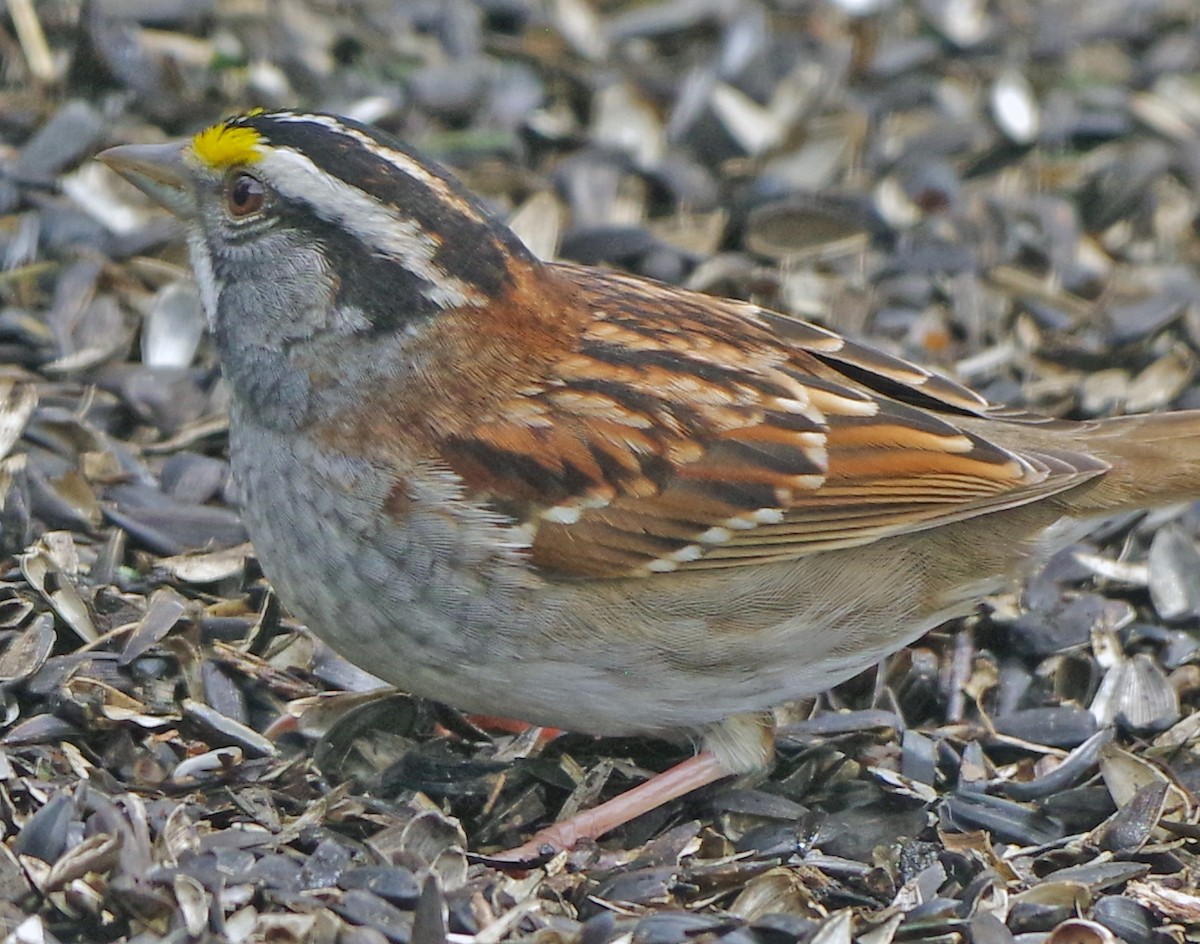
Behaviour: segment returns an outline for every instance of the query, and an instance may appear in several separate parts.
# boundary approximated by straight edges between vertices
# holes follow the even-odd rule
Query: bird
[[[390,684],[456,708],[589,734],[692,738],[698,752],[675,767],[572,819],[551,824],[496,859],[526,863],[604,833],[654,807],[724,777],[764,769],[772,759],[774,706],[830,688],[956,617],[1107,515],[1200,497],[1200,410],[1069,422],[996,405],[950,378],[823,327],[749,302],[711,296],[613,270],[537,259],[501,220],[448,171],[377,128],[329,113],[254,110],[220,121],[183,140],[111,147],[98,159],[181,218],[198,289],[230,396],[229,450],[245,524],[264,572],[283,603],[329,646]]]

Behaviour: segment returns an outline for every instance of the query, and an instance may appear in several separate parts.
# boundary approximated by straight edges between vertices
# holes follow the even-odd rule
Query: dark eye
[[[244,218],[257,212],[263,207],[265,200],[265,187],[259,180],[245,172],[239,172],[232,176],[227,186],[226,195],[227,210],[233,218]]]

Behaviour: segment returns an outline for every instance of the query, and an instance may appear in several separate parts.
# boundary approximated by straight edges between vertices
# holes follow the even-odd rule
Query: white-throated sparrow
[[[598,269],[539,262],[449,174],[372,128],[329,115],[255,112],[225,121],[180,144],[114,147],[100,158],[184,219],[194,267],[232,397],[231,454],[249,532],[278,594],[315,632],[347,657],[408,691],[472,710],[598,734],[700,732],[705,753],[592,813],[593,820],[550,828],[515,853],[519,856],[610,828],[660,800],[767,761],[772,747],[764,710],[843,680],[974,604],[1029,559],[1076,534],[1080,519],[1200,495],[1200,413],[1183,413],[1072,424],[999,409],[948,379],[783,314]]]

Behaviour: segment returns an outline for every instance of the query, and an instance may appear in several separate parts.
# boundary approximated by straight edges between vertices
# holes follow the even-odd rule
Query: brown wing
[[[817,551],[864,544],[888,535],[919,530],[1017,505],[1073,487],[1108,467],[1085,453],[1012,451],[967,429],[990,415],[987,401],[945,378],[784,315],[619,276],[562,266],[557,268],[578,285],[579,301],[593,313],[576,350],[556,365],[552,380],[532,385],[442,444],[442,457],[472,490],[530,527],[533,562],[547,572],[581,576],[624,576],[791,559]]]

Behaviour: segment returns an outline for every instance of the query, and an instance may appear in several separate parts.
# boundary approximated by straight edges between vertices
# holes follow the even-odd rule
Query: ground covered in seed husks
[[[473,857],[681,759],[676,745],[482,731],[452,711],[399,696],[363,697],[375,683],[298,629],[267,591],[233,506],[225,449],[225,400],[174,224],[90,158],[103,146],[180,134],[250,105],[305,105],[378,122],[458,170],[543,255],[606,264],[796,312],[946,370],[999,400],[1075,417],[1200,405],[1195,377],[1200,331],[1200,10],[1192,0],[645,0],[9,0],[0,23],[0,933],[15,941],[609,942],[758,944],[938,941],[1154,944],[1200,938],[1200,511],[1183,506],[1111,522],[1026,583],[837,690],[783,710],[778,765],[762,780],[713,787],[524,875],[504,874]]]

